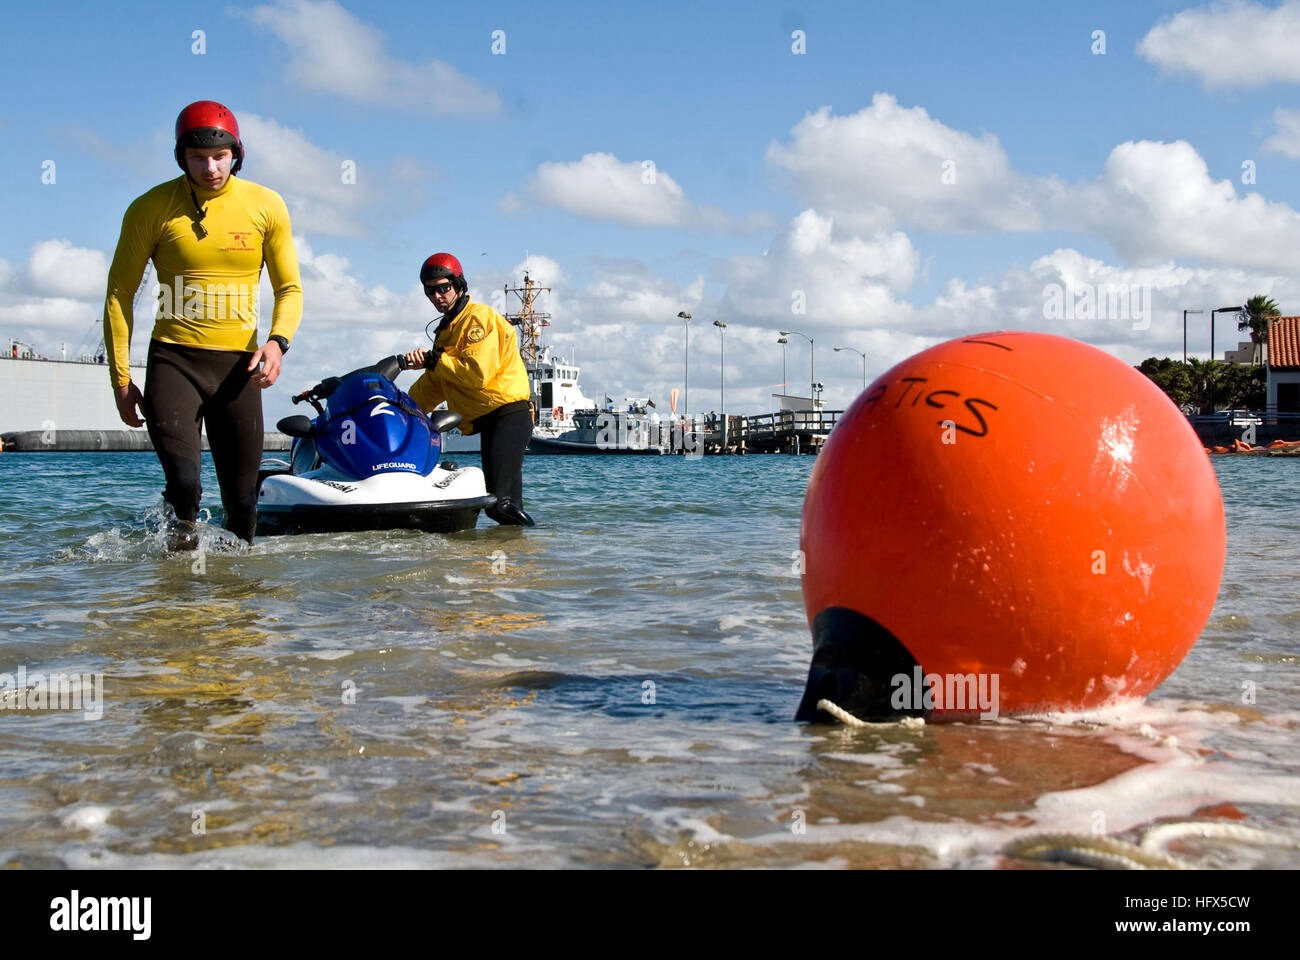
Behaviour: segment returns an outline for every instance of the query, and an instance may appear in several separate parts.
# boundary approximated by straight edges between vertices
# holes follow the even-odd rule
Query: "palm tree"
[[[1227,364],[1212,359],[1203,361],[1192,356],[1188,361],[1188,370],[1200,414],[1210,414],[1214,413],[1214,400],[1223,379]]]
[[[1246,301],[1238,324],[1239,332],[1249,329],[1253,348],[1252,353],[1252,364],[1258,364],[1260,360],[1260,344],[1266,341],[1269,318],[1281,316],[1278,306],[1271,298],[1264,295],[1256,295]]]

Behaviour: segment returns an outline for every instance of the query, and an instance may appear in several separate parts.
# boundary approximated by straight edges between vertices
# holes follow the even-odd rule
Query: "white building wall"
[[[1269,369],[1267,379],[1266,412],[1271,413],[1276,413],[1278,409],[1278,385],[1284,383],[1300,383],[1300,370],[1294,371],[1277,371]]]

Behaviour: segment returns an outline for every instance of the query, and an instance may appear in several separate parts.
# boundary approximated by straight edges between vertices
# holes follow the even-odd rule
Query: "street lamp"
[[[846,350],[855,353],[862,357],[863,365],[863,390],[865,391],[867,385],[866,376],[866,360],[865,353],[854,348],[845,346],[846,347],[837,346],[832,349],[836,352]]]
[[[1243,309],[1239,306],[1234,306],[1230,307],[1225,307],[1217,308],[1211,311],[1210,342],[1210,360],[1214,361],[1214,336],[1215,332],[1214,325],[1215,315],[1221,312],[1233,312],[1240,313]]]
[[[1239,306],[1217,308],[1211,311],[1210,342],[1210,361],[1214,362],[1214,335],[1215,331],[1214,326],[1215,315],[1221,312],[1230,312],[1241,313],[1243,309]],[[1209,412],[1214,413],[1214,387],[1213,376],[1207,372],[1209,391]]]
[[[686,340],[685,355],[685,385],[683,401],[683,417],[687,415],[689,408],[689,325],[692,314],[682,311],[677,316],[685,321]]]
[[[1183,312],[1184,340],[1184,351],[1183,363],[1187,364],[1187,318],[1188,314],[1202,314],[1205,312],[1201,309],[1185,310]]]
[[[782,380],[783,395],[785,395],[788,388],[788,381],[786,373],[786,346],[788,343],[788,338],[784,336],[780,336],[776,342],[782,346],[783,362],[783,382]]]
[[[720,320],[714,320],[713,325],[719,329],[721,354],[720,367],[720,385],[721,405],[720,410],[722,417],[723,428],[722,435],[722,447],[725,452],[727,440],[727,417],[725,411],[725,339],[724,332],[727,324]]]
[[[807,335],[797,331],[780,331],[781,337],[787,337],[791,335],[798,335],[809,341],[810,345],[810,400],[814,410],[816,409],[815,398],[815,344],[813,339]]]

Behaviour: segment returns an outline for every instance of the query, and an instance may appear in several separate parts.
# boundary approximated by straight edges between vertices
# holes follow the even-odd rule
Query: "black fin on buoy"
[[[896,686],[891,680],[899,674],[912,678],[917,662],[904,645],[889,631],[870,617],[848,608],[828,607],[817,614],[812,623],[814,650],[804,694],[794,718],[798,722],[832,723],[834,718],[816,707],[819,700],[827,698],[861,720],[891,720],[906,716],[924,716],[925,710],[917,708],[895,709],[890,702]]]

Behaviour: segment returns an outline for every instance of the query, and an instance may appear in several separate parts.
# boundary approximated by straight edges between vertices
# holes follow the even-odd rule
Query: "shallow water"
[[[1043,866],[999,854],[1010,840],[1045,830],[1123,834],[1216,805],[1245,825],[1300,835],[1300,599],[1293,583],[1300,551],[1300,463],[1215,457],[1228,515],[1228,561],[1217,605],[1199,643],[1150,701],[1098,715],[859,730],[793,724],[811,647],[793,557],[811,458],[528,458],[524,475],[537,529],[481,527],[463,534],[364,533],[266,538],[249,550],[210,527],[202,557],[165,555],[156,532],[160,471],[152,454],[0,455],[1,671],[103,673],[103,714],[0,710],[0,864],[110,866]],[[1175,842],[1171,852],[1204,866],[1300,866],[1300,853],[1283,845],[1200,839]]]

